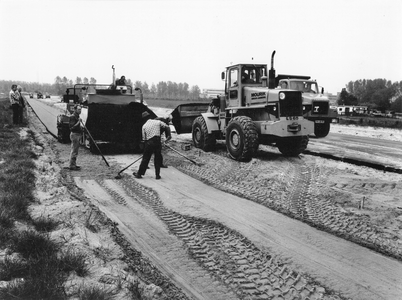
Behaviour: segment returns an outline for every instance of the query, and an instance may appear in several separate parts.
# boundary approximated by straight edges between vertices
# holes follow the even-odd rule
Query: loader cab
[[[228,67],[226,73],[226,87],[225,91],[227,96],[227,107],[237,107],[246,106],[245,100],[243,96],[243,87],[263,87],[263,80],[267,73],[266,65],[245,64],[240,64],[232,66]],[[222,79],[225,79],[225,74],[223,71],[222,75]]]

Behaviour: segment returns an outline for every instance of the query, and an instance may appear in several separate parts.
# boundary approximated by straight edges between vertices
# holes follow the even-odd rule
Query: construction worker
[[[18,125],[20,120],[19,113],[20,115],[20,103],[19,99],[20,95],[17,89],[17,85],[15,84],[13,84],[9,93],[9,98],[11,107],[13,111],[13,123],[14,125]]]
[[[126,85],[126,81],[125,76],[121,76],[121,78],[116,80],[116,86]]]
[[[19,111],[18,115],[19,119],[19,124],[22,124],[24,120],[24,116],[25,100],[22,94],[22,88],[19,84],[17,87],[17,89],[19,93]]]
[[[138,171],[133,173],[134,177],[140,180],[145,173],[148,167],[149,162],[151,158],[152,154],[154,154],[154,163],[156,179],[158,180],[161,179],[160,173],[160,169],[163,161],[162,153],[161,132],[164,132],[166,137],[166,143],[171,139],[171,134],[170,127],[164,122],[160,120],[150,119],[150,115],[147,111],[142,114],[142,117],[145,122],[142,128],[142,138],[145,144],[144,152],[141,163]]]
[[[81,168],[82,167],[76,165],[76,162],[80,145],[80,139],[82,135],[81,121],[80,117],[81,111],[81,107],[79,104],[75,104],[73,109],[73,113],[70,117],[69,123],[70,133],[71,146],[70,159],[69,166],[70,170],[80,170]]]

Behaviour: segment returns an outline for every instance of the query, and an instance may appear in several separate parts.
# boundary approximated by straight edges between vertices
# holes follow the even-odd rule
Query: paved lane
[[[57,137],[57,116],[61,114],[61,110],[58,108],[51,106],[48,105],[44,102],[37,99],[25,97],[25,98],[31,107],[33,111],[38,117],[47,129],[53,136]]]

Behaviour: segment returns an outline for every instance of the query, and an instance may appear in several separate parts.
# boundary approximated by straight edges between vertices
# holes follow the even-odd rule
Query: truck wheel
[[[240,161],[250,161],[257,151],[259,145],[258,138],[258,133],[257,128],[254,122],[248,117],[243,116],[239,116],[232,119],[229,123],[226,129],[226,145],[230,156],[234,159]]]
[[[314,129],[314,133],[317,138],[321,138],[325,137],[329,134],[330,128],[330,123],[328,122],[324,122],[326,123],[315,123]]]
[[[277,142],[277,146],[280,152],[285,156],[297,156],[301,153],[306,150],[308,144],[309,138],[308,136],[299,136],[297,137],[288,137],[282,138]]]
[[[200,148],[205,151],[207,152],[213,150],[216,144],[216,139],[214,135],[215,134],[208,134],[208,131],[206,123],[203,117],[199,115],[194,121],[192,127],[192,137],[194,144],[196,148]]]

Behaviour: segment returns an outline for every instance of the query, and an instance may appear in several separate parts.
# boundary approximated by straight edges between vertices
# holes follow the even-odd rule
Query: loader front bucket
[[[172,113],[171,113],[173,118],[172,122],[176,130],[177,134],[190,133],[192,132],[192,126],[194,119],[201,115],[201,113],[207,112],[209,103],[188,103],[186,104],[182,104],[176,107]]]

